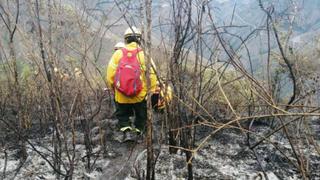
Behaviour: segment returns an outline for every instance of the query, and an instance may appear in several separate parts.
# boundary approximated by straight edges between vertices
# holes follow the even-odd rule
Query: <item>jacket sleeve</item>
[[[108,64],[106,71],[106,80],[107,86],[111,89],[115,88],[114,87],[113,85],[114,83],[114,78],[118,64],[119,60],[119,53],[120,52],[116,51],[111,58]]]

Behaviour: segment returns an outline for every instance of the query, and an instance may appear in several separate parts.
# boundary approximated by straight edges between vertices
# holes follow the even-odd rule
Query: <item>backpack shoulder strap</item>
[[[123,48],[121,49],[122,53],[122,56],[119,61],[118,63],[119,65],[122,61],[123,57],[127,56],[128,52],[129,51],[125,48]]]
[[[134,51],[133,54],[135,55],[138,62],[141,70],[144,70],[143,67],[142,63],[140,61],[139,55],[138,55],[141,50],[142,52],[142,49],[141,48],[137,48],[132,51]]]
[[[137,55],[141,50],[141,48],[137,48],[132,50],[126,50],[128,51],[135,55]]]
[[[129,50],[125,48],[122,48],[121,50],[124,57],[125,54],[126,56]]]

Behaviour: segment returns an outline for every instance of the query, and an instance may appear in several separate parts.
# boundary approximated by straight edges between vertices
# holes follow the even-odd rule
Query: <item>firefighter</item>
[[[115,115],[118,120],[118,126],[119,130],[114,134],[114,139],[121,142],[135,139],[139,135],[143,134],[146,130],[147,110],[147,104],[146,100],[147,92],[146,64],[143,51],[140,46],[141,42],[141,31],[135,27],[129,27],[124,34],[125,47],[114,52],[107,66],[106,81],[109,89],[113,91],[116,107],[116,111]],[[138,78],[134,78],[137,82],[132,83],[140,90],[127,95],[126,89],[135,90],[131,87],[120,87],[123,86],[128,86],[130,82],[122,83],[127,79],[133,78],[124,76],[131,73],[123,73],[126,71],[130,71],[129,65],[125,66],[119,62],[127,61],[131,58],[134,62],[138,62],[139,67],[138,71],[140,72]],[[157,82],[157,78],[154,70],[150,67],[150,88],[151,92],[155,92]],[[132,110],[134,113],[134,120],[132,125],[130,121]],[[134,63],[131,67],[136,67]]]

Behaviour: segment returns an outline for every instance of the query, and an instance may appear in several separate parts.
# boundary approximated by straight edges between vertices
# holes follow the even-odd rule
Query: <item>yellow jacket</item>
[[[122,57],[122,52],[121,50],[117,50],[112,56],[108,64],[106,76],[106,81],[109,88],[114,90],[115,92],[115,101],[119,103],[126,103],[130,104],[139,102],[143,101],[146,97],[147,93],[146,80],[146,67],[144,55],[143,51],[140,51],[137,55],[138,61],[140,62],[141,66],[141,71],[142,89],[139,94],[133,97],[129,97],[124,95],[115,88],[114,87],[114,78],[116,71],[118,65],[120,60]],[[151,92],[154,92],[156,87],[157,82],[157,78],[155,73],[153,69],[151,68],[149,72],[150,72],[151,87]],[[128,50],[133,50],[137,48],[138,48],[138,44],[134,42],[130,43],[125,46]],[[151,62],[153,64],[152,59]]]

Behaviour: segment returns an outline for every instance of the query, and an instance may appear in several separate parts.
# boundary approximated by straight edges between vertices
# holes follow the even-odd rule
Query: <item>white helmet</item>
[[[114,48],[115,50],[120,49],[125,47],[125,44],[122,42],[117,42],[119,43],[115,44]]]
[[[141,32],[140,29],[139,29],[134,26],[128,28],[127,29],[124,34],[124,36],[125,38],[129,36],[141,36]]]

